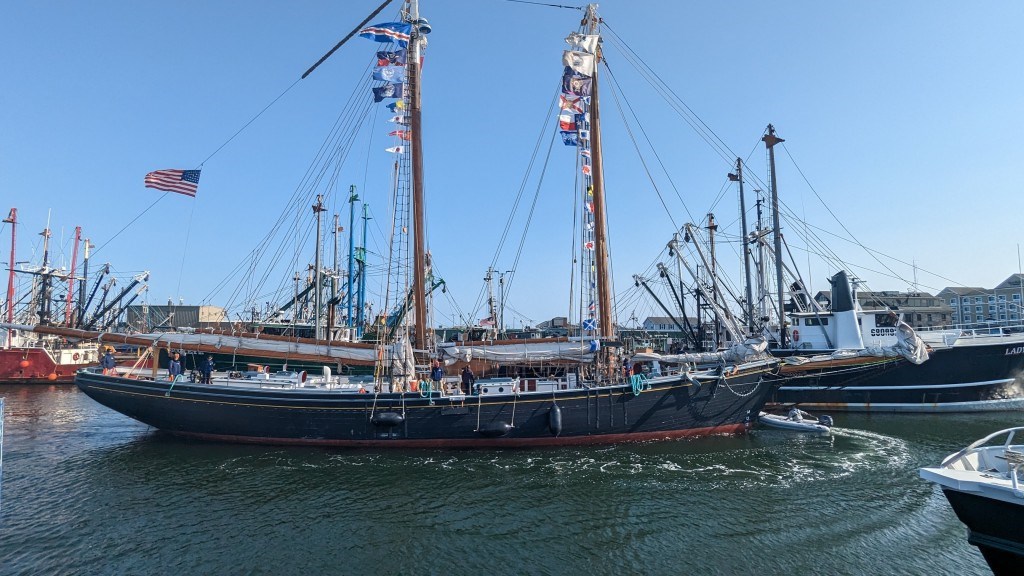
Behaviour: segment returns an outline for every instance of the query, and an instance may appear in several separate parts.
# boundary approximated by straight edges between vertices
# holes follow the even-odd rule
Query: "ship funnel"
[[[841,270],[834,275],[829,281],[831,285],[832,295],[832,312],[844,312],[854,310],[853,298],[849,280],[846,272]]]

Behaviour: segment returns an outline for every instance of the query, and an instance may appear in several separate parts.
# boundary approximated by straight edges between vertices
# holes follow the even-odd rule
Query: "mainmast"
[[[17,212],[17,208],[11,208],[9,215],[3,222],[11,225],[11,243],[7,295],[7,313],[6,320],[8,324],[13,324],[13,314],[15,283],[16,234]],[[10,348],[11,344],[12,331],[9,328],[7,331],[6,346]]]
[[[595,266],[599,314],[599,333],[609,339],[616,337],[612,313],[611,280],[610,275],[605,193],[603,182],[603,164],[601,130],[598,89],[598,65],[601,59],[601,51],[599,45],[595,50],[595,63],[592,77],[591,100],[589,109],[591,128],[592,176],[594,211]],[[584,22],[588,34],[594,35],[598,34],[599,19],[596,4],[589,4]]]
[[[428,349],[426,300],[425,289],[425,265],[426,243],[424,225],[425,218],[424,213],[422,135],[421,92],[421,57],[425,31],[421,33],[417,0],[409,0],[409,17],[411,26],[408,56],[406,66],[410,92],[410,107],[409,114],[411,134],[410,144],[411,150],[412,205],[413,221],[413,268],[414,324],[415,346],[421,349]]]
[[[713,323],[713,341],[714,349],[717,350],[721,343],[721,320],[718,310],[720,302],[718,296],[717,262],[716,258],[715,241],[715,236],[718,226],[715,222],[714,213],[708,213],[708,223],[707,227],[708,233],[710,256],[710,262],[707,268],[710,272],[711,296],[713,303],[714,318]]]
[[[321,291],[321,275],[322,271],[321,254],[321,223],[322,219],[321,213],[327,210],[323,205],[323,196],[318,194],[316,204],[312,206],[313,213],[316,219],[316,234],[314,266],[315,268],[313,277],[314,287],[314,338],[319,339],[321,336],[321,300],[322,296]]]
[[[346,292],[347,311],[346,318],[346,327],[350,328],[354,326],[353,313],[353,296],[354,292],[353,281],[355,253],[354,242],[354,236],[355,232],[354,223],[355,202],[359,201],[359,197],[356,193],[356,188],[353,184],[350,188],[350,194],[349,198],[350,210],[349,231],[348,235],[349,243],[349,251],[347,275]]]
[[[81,226],[75,228],[75,235],[72,259],[70,269],[70,273],[68,279],[68,288],[65,303],[65,315],[64,324],[68,327],[72,327],[72,304],[74,289],[79,246],[81,239]]]
[[[43,262],[40,275],[41,279],[41,292],[38,315],[39,315],[39,324],[48,324],[50,321],[50,314],[51,304],[50,300],[51,292],[51,274],[49,268],[49,243],[51,236],[51,232],[48,221],[47,227],[40,234],[43,238]]]
[[[86,304],[86,294],[89,268],[90,254],[91,249],[95,247],[91,243],[89,238],[85,238],[83,245],[83,268],[78,290],[78,299],[74,321],[71,327],[77,327],[81,325],[84,319]]]
[[[773,126],[769,124],[767,128],[767,133],[762,139],[765,143],[769,155],[770,177],[773,219],[775,263],[777,282],[777,288],[779,323],[779,347],[785,347],[787,338],[785,327],[784,292],[784,280],[782,272],[782,257],[780,221],[774,152],[774,145],[785,141],[777,137]]]

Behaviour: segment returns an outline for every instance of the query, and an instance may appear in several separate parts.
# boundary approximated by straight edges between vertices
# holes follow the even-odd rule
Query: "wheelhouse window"
[[[895,315],[887,314],[875,314],[875,327],[895,327],[897,323],[897,319]]]

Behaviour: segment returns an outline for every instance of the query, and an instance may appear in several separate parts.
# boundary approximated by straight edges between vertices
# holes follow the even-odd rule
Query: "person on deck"
[[[113,374],[116,366],[116,362],[114,358],[110,349],[108,348],[105,353],[101,360],[100,364],[103,369],[103,375]]]
[[[430,375],[433,386],[433,390],[441,390],[441,382],[445,376],[444,371],[440,364],[439,360],[434,360]]]
[[[461,376],[462,384],[464,393],[469,394],[472,392],[476,379],[475,375],[469,367],[468,365],[462,369]]]
[[[207,384],[212,384],[211,377],[212,373],[214,369],[214,363],[212,355],[208,355],[200,367],[200,371],[202,376],[202,383]]]
[[[180,357],[179,353],[175,352],[172,357],[169,361],[168,367],[169,379],[172,381],[176,380],[177,377],[181,375],[181,366]]]

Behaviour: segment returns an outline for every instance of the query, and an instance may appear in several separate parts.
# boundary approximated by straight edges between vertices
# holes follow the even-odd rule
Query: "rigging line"
[[[392,0],[386,0],[380,5],[347,35],[325,54],[300,77],[300,80],[305,78],[309,75],[344,44],[356,34],[364,26],[373,18],[383,10]]]
[[[246,276],[251,278],[263,257],[263,247],[270,244],[273,239],[282,231],[290,212],[287,207],[297,203],[300,199],[304,202],[302,192],[306,187],[314,172],[331,147],[331,143],[337,140],[342,132],[348,118],[354,114],[355,97],[360,91],[365,92],[365,88],[370,82],[368,73],[362,82],[356,86],[345,105],[338,116],[304,175],[286,203],[286,209],[281,211],[276,221],[258,244],[224,277],[206,298],[210,299],[226,287],[229,282],[249,264],[249,271]],[[237,297],[242,286],[238,285],[229,298],[232,302]],[[373,61],[365,68],[366,73],[372,67]],[[276,261],[279,255],[275,255],[271,260]]]
[[[699,116],[676,94],[671,89],[668,85],[615,31],[607,22],[602,20],[604,27],[609,30],[614,38],[619,43],[627,49],[665,88],[700,124],[717,142],[722,149],[734,157],[736,156],[729,147]]]
[[[606,59],[604,63],[609,75],[613,80],[614,88],[611,92],[615,101],[618,110],[623,120],[624,125],[638,155],[638,157],[652,186],[668,217],[674,228],[678,229],[679,225],[676,222],[653,177],[630,127],[619,99],[618,93],[621,88],[615,80]]]
[[[561,82],[560,80],[558,86],[546,111],[544,117],[532,154],[515,200],[509,214],[509,218],[502,233],[495,255],[491,262],[492,267],[496,266],[502,250],[514,220],[514,216],[525,192],[529,177],[532,172],[534,166],[545,135],[546,134],[549,120],[558,100],[558,97],[561,93]]]
[[[201,167],[235,138],[285,95],[300,81],[296,80],[279,95],[275,98],[240,128],[229,138],[201,162],[199,166]]]
[[[508,237],[531,174],[548,128],[548,123],[555,106],[561,93],[561,81],[559,80],[550,104],[544,115],[540,130],[521,182],[501,235],[493,257],[490,263],[490,267],[495,268]],[[473,307],[472,311],[474,318],[483,304],[485,288],[482,286]]]
[[[554,4],[545,3],[526,0],[504,0],[507,2],[521,3],[526,4],[558,8],[579,10],[582,11],[585,7]]]
[[[672,188],[688,216],[692,221],[692,215],[686,203],[683,199],[679,191],[665,165],[635,112],[630,102],[625,96],[620,84],[611,70],[606,57],[603,62],[615,87],[622,96],[623,101],[635,120],[636,124],[666,176]]]
[[[727,178],[723,183],[719,191],[710,206],[708,210],[710,212],[714,212],[718,205],[723,199],[727,190],[729,189],[729,184],[730,180]]]
[[[554,130],[551,137],[543,165],[542,164],[540,175],[535,193],[526,220],[524,228],[512,267],[513,271],[517,269],[521,257],[528,232],[541,190],[544,178],[554,144],[558,131]],[[506,286],[506,293],[511,291],[512,284],[517,276],[513,273]]]
[[[881,273],[863,266],[845,262],[822,240],[808,231],[806,236],[801,236],[808,244],[820,244],[817,253],[806,247],[805,251],[830,260],[837,268],[848,267],[856,267],[876,273]],[[844,237],[833,232],[800,219],[793,215],[792,219],[803,224],[807,228],[812,228],[818,232],[855,245],[870,253],[876,254],[906,266],[912,266],[912,264],[893,256],[860,244],[855,238]],[[963,286],[964,284],[952,279],[930,271],[924,270],[927,274],[954,284]],[[903,277],[890,270],[893,275],[887,274],[882,275],[896,279],[906,281]],[[781,203],[788,213],[792,210],[783,203]],[[938,287],[926,285],[924,286],[931,289],[939,289]],[[801,234],[798,229],[798,237]],[[787,214],[787,219],[791,218]]]
[[[92,252],[90,258],[94,257],[98,253],[106,246],[115,239],[129,227],[170,193],[165,192],[145,209],[123,227],[103,244]]]
[[[191,206],[188,223],[186,230],[186,234],[182,250],[182,254],[177,284],[175,292],[176,297],[180,298],[180,289],[181,279],[187,254],[187,250],[190,236],[191,227],[193,220],[194,210],[196,203],[194,200],[191,204]]]
[[[701,139],[729,165],[735,156],[724,143],[720,142],[716,134],[701,126],[707,126],[667,85],[663,80],[659,77],[634,53],[630,54],[631,50],[628,46],[620,45],[621,41],[614,36],[609,36],[611,43],[618,46],[623,56],[665,101],[669,106],[694,132]]]

